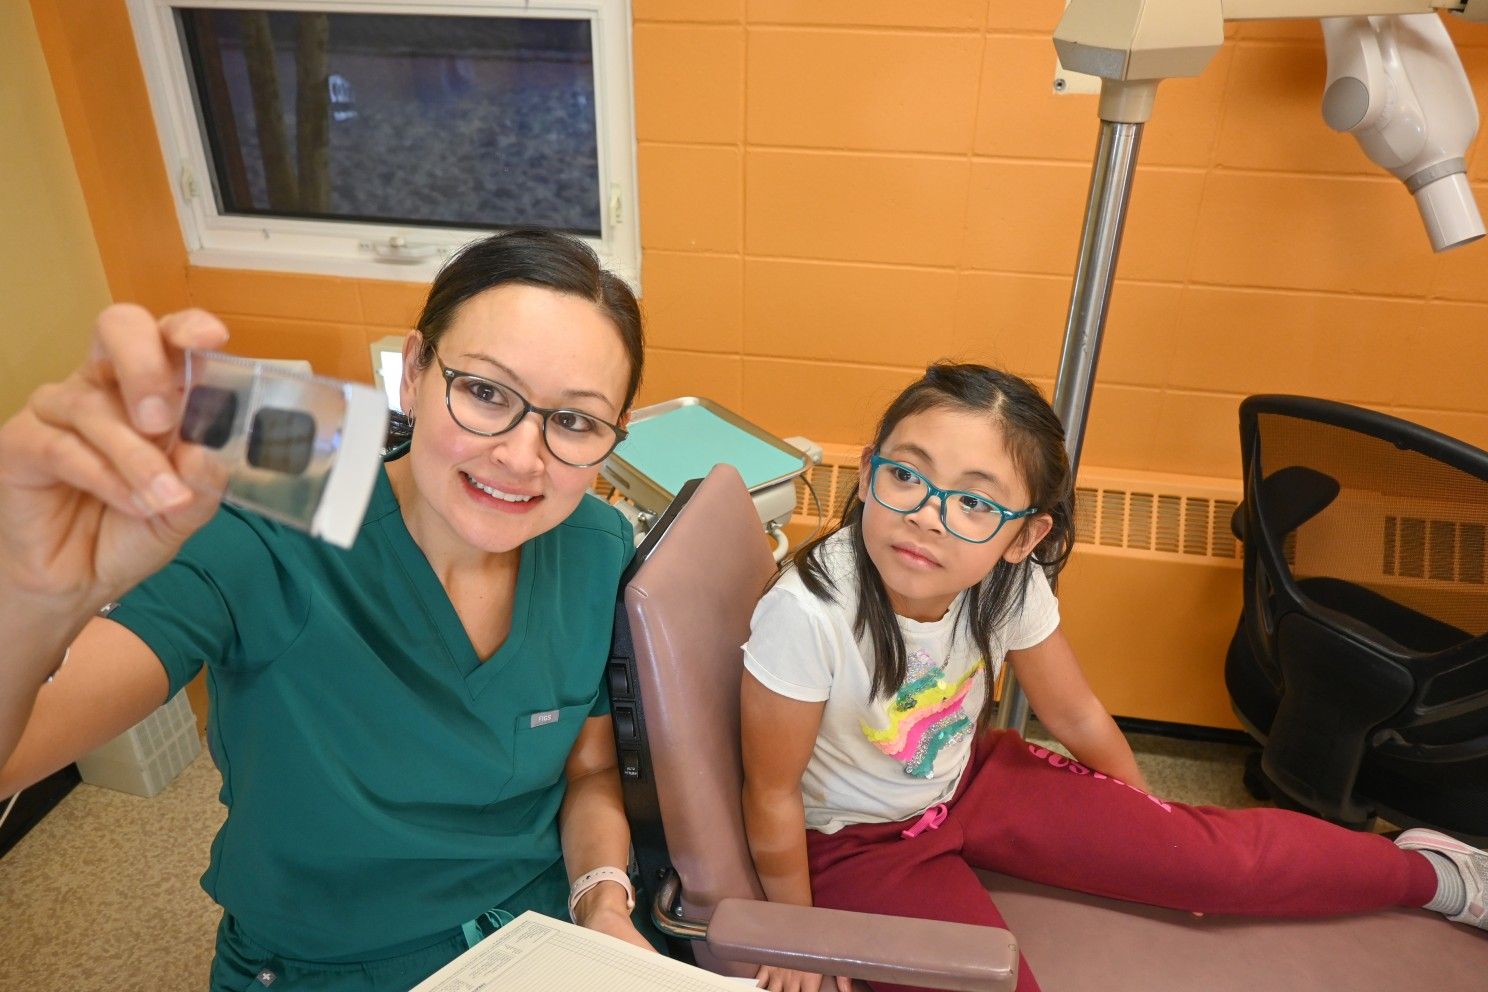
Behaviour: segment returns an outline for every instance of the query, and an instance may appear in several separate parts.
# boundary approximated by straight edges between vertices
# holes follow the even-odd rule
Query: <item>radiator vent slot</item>
[[[1488,525],[1478,522],[1464,522],[1408,516],[1385,515],[1381,547],[1381,570],[1383,575],[1463,584],[1484,585],[1485,579],[1485,540],[1488,536]]]
[[[814,466],[809,474],[810,486],[816,492],[814,501],[804,477],[796,480],[796,503],[795,514],[815,522],[817,511],[816,499],[820,501],[822,511],[828,523],[839,519],[848,499],[855,491],[858,485],[859,471],[857,463],[847,464],[833,464],[825,462]]]
[[[1237,505],[1235,500],[1185,494],[1130,490],[1108,486],[1082,487],[1076,489],[1075,513],[1077,542],[1112,548],[1132,549],[1197,557],[1236,560],[1241,557],[1239,546],[1230,530],[1230,519]]]

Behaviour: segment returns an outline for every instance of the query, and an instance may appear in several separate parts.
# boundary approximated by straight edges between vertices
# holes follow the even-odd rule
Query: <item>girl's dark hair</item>
[[[1027,558],[1015,565],[1001,559],[979,584],[969,590],[955,622],[959,631],[962,616],[977,647],[990,662],[992,634],[1022,608],[1026,585],[1033,567],[1043,567],[1052,582],[1066,561],[1073,545],[1073,481],[1066,452],[1062,424],[1036,387],[1018,376],[982,365],[935,363],[893,401],[878,424],[873,443],[875,451],[883,445],[900,422],[912,415],[941,407],[983,415],[1001,427],[1011,460],[1026,484],[1033,506],[1052,519],[1052,527]],[[822,558],[822,545],[838,530],[850,531],[853,577],[859,590],[854,634],[870,638],[873,661],[872,693],[874,697],[891,695],[904,685],[907,672],[906,646],[886,589],[866,550],[861,525],[864,507],[855,490],[847,499],[839,526],[794,551],[788,565],[797,568],[807,589],[822,600],[835,599],[834,586]],[[987,726],[994,708],[990,683],[977,725]]]
[[[587,244],[563,234],[541,229],[518,229],[473,241],[451,256],[436,275],[416,326],[422,336],[422,346],[415,360],[420,372],[432,364],[439,341],[466,301],[489,289],[508,284],[521,284],[546,288],[592,302],[612,321],[628,356],[630,371],[621,412],[629,411],[642,380],[644,342],[641,312],[634,294],[622,279],[602,267],[596,254]]]

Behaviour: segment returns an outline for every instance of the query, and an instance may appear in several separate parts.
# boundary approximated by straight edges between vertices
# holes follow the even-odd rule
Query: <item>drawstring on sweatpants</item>
[[[928,830],[933,830],[942,825],[948,815],[948,807],[944,804],[936,804],[927,808],[916,823],[901,832],[901,837],[905,839],[913,839]]]

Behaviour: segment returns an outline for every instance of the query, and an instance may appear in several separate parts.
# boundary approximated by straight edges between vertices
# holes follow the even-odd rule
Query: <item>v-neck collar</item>
[[[501,646],[487,659],[479,657],[449,596],[423,552],[409,532],[384,465],[378,484],[377,498],[386,498],[391,504],[390,511],[383,514],[379,522],[417,596],[419,605],[444,646],[448,662],[463,681],[471,698],[478,696],[511,662],[522,650],[527,636],[533,603],[532,592],[542,557],[540,546],[551,531],[538,535],[522,545],[514,594],[510,629]]]

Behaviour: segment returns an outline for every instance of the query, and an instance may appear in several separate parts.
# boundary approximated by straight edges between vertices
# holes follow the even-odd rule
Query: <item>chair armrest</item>
[[[1009,992],[1016,985],[1019,961],[1016,941],[1008,931],[990,927],[841,911],[735,898],[720,900],[709,922],[706,942],[711,952],[721,959],[836,975],[876,982],[923,986],[965,992]]]

